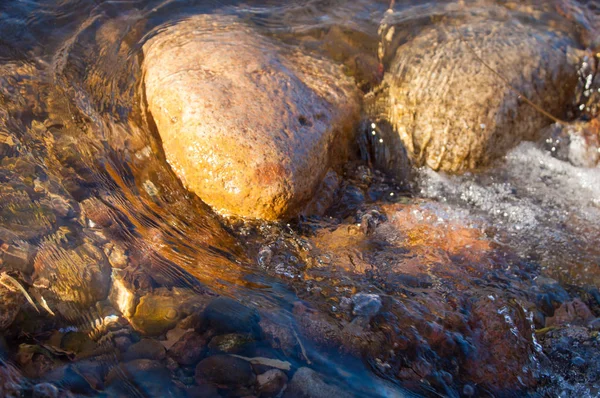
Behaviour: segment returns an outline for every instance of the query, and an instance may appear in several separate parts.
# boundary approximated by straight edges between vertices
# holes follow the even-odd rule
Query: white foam
[[[560,240],[566,234],[572,234],[574,229],[567,232],[563,226],[574,222],[585,223],[586,228],[600,231],[600,168],[581,168],[555,158],[532,143],[524,142],[514,149],[494,168],[477,174],[449,175],[424,168],[419,171],[419,183],[420,193],[423,197],[432,198],[486,218],[488,223],[516,239],[511,239],[512,243],[518,242],[523,251],[530,246]]]

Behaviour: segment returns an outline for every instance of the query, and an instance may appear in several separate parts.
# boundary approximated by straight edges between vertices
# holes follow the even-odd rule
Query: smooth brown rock
[[[395,14],[389,14],[382,26],[382,56],[387,66],[383,84],[366,100],[376,123],[389,123],[393,131],[382,138],[389,146],[401,141],[413,163],[428,166],[432,169],[459,172],[479,167],[500,156],[521,141],[537,139],[541,128],[553,121],[520,98],[518,91],[545,111],[557,117],[563,117],[577,84],[577,58],[573,49],[578,47],[575,39],[557,29],[536,26],[522,22],[528,15],[509,11],[504,7],[488,6],[471,14],[462,15],[459,10],[443,10],[461,15],[456,21],[443,20],[422,29],[414,38],[406,39],[405,29],[395,25]],[[450,8],[463,7],[450,4]],[[490,68],[502,75],[498,76]]]
[[[163,345],[159,341],[152,339],[142,339],[142,340],[132,345],[125,353],[123,357],[124,361],[130,361],[138,359],[163,360],[166,356],[166,351]]]
[[[197,365],[195,375],[197,383],[201,385],[205,383],[211,383],[224,388],[232,388],[244,386],[249,386],[254,384],[256,380],[256,376],[253,372],[252,367],[249,362],[239,358],[228,355],[214,355],[203,360]]]
[[[169,356],[176,360],[180,365],[195,365],[203,356],[206,346],[206,339],[194,331],[190,331],[181,337],[181,339],[170,348],[168,352]]]
[[[284,218],[298,213],[312,197],[327,172],[346,158],[359,110],[357,90],[351,80],[343,75],[342,69],[329,61],[308,56],[297,51],[285,50],[232,17],[195,16],[165,29],[144,45],[144,79],[147,104],[159,132],[167,160],[184,185],[220,213],[266,219]]]
[[[141,298],[135,313],[131,319],[132,326],[143,334],[148,335],[159,335],[169,329],[174,327],[181,315],[178,303],[172,296],[164,295],[147,294]]]

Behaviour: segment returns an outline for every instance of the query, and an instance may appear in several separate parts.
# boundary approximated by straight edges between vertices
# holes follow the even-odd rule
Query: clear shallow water
[[[128,357],[116,342],[119,335],[135,342],[157,327],[156,341],[168,341],[166,333],[183,317],[200,311],[218,295],[230,297],[258,311],[263,322],[251,348],[240,351],[246,357],[268,357],[290,362],[291,372],[306,365],[320,372],[327,381],[359,396],[446,395],[525,394],[537,391],[532,382],[553,369],[540,349],[534,329],[541,329],[539,295],[547,295],[540,278],[554,278],[575,297],[587,295],[591,308],[598,285],[599,169],[576,168],[530,143],[520,145],[487,171],[453,177],[427,170],[416,170],[416,184],[393,180],[359,162],[350,163],[338,194],[340,199],[325,215],[278,224],[222,220],[195,196],[185,191],[166,163],[152,121],[147,118],[141,96],[141,45],[163,27],[195,13],[235,14],[288,46],[303,46],[345,63],[366,92],[381,78],[377,58],[379,24],[389,6],[388,2],[274,2],[94,1],[17,1],[0,4],[0,239],[5,252],[2,269],[21,282],[34,299],[40,313],[23,300],[21,310],[4,334],[4,361],[14,365],[25,394],[31,394],[34,385],[47,381],[80,396],[165,396],[199,396],[192,366],[175,366],[166,359],[151,359],[167,370],[152,384],[146,370],[122,368]],[[461,4],[434,2],[414,4],[397,2],[397,22],[414,35],[429,19],[486,7],[484,2]],[[378,295],[383,310],[372,320],[355,308],[369,298],[359,293]],[[592,396],[598,391],[591,381],[574,387],[565,381],[550,381],[550,387]],[[226,307],[243,325],[231,330],[248,334],[253,322],[239,307]],[[214,324],[194,326],[207,341],[225,333]],[[116,280],[126,287],[115,300],[104,300]],[[241,396],[251,392],[220,388],[222,396]],[[71,343],[74,331],[83,333],[89,343]],[[492,367],[478,374],[476,356]],[[515,379],[509,389],[491,379]],[[365,62],[349,64],[358,53]],[[144,311],[135,307],[146,297]],[[499,338],[493,330],[507,332]],[[556,18],[549,7],[547,18]]]

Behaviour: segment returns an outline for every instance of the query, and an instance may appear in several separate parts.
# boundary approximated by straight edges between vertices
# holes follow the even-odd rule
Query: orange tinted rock
[[[492,252],[491,243],[476,224],[455,216],[444,214],[446,207],[432,202],[423,202],[409,205],[398,204],[388,205],[382,208],[388,220],[377,226],[373,235],[365,234],[361,225],[343,225],[332,231],[325,229],[318,231],[314,241],[317,248],[326,253],[330,253],[334,260],[332,265],[351,272],[362,274],[377,267],[381,271],[397,274],[417,276],[433,273],[459,280],[470,275],[475,275],[485,270],[487,262],[481,261]],[[380,254],[389,251],[391,256],[385,270],[369,259],[369,254]]]
[[[561,118],[571,99],[577,83],[576,57],[570,57],[570,51],[578,47],[576,39],[552,27],[541,27],[521,22],[528,16],[520,11],[508,11],[505,7],[490,6],[465,14],[452,2],[440,13],[455,11],[459,18],[431,18],[437,23],[421,28],[420,33],[406,41],[406,28],[395,26],[396,14],[387,14],[381,26],[382,41],[380,54],[388,65],[382,86],[373,96],[374,122],[385,121],[393,127],[394,133],[384,139],[391,142],[401,141],[413,162],[437,170],[460,172],[479,167],[503,155],[522,140],[535,139],[540,129],[551,123],[551,119],[521,99],[516,90],[547,112]],[[498,71],[501,77],[489,69]]]
[[[284,50],[235,19],[229,17],[195,16],[165,29],[147,42],[144,47],[144,82],[148,108],[158,128],[167,160],[184,185],[220,213],[266,219],[284,218],[298,213],[310,199],[328,171],[338,165],[347,155],[359,109],[357,90],[351,81],[343,75],[341,68],[326,60],[314,58],[292,50]]]

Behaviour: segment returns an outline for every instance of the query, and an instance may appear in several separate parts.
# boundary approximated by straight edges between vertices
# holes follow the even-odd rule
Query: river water
[[[141,99],[143,44],[162,29],[190,15],[212,13],[234,15],[287,46],[300,46],[346,64],[365,93],[375,86],[381,77],[377,55],[380,24],[391,4],[386,1],[157,1],[5,0],[0,3],[0,238],[3,252],[3,286],[18,281],[31,296],[37,310],[18,292],[2,291],[16,298],[20,310],[4,327],[0,350],[5,374],[0,391],[28,396],[221,396],[254,396],[256,389],[220,383],[205,390],[194,377],[195,363],[225,351],[211,346],[218,336],[243,336],[252,342],[230,351],[246,358],[269,358],[281,361],[289,379],[302,367],[314,369],[336,392],[358,396],[595,396],[600,393],[597,332],[586,323],[571,329],[547,325],[559,306],[578,298],[591,313],[586,322],[600,315],[600,173],[597,168],[575,167],[540,143],[522,143],[485,170],[452,176],[425,168],[413,170],[410,178],[390,175],[382,152],[348,164],[334,204],[323,215],[273,223],[221,218],[193,194],[186,191],[165,160],[158,135]],[[408,36],[449,10],[456,13],[497,4],[511,9],[512,2],[432,2],[395,1],[394,14]],[[172,328],[194,329],[200,341],[188,347],[205,345],[195,362],[178,361],[168,342]],[[195,320],[193,315],[208,304],[225,313],[227,328],[215,321]],[[147,337],[165,347],[165,352],[132,353],[129,345]],[[593,20],[600,7],[595,1],[574,4]],[[541,2],[530,2],[552,20],[560,8]],[[213,303],[218,295],[234,301]],[[45,387],[50,395],[37,395]]]

